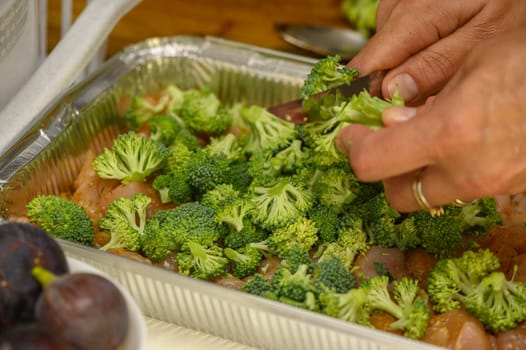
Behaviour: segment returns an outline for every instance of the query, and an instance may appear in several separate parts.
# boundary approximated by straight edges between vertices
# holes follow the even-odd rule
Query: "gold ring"
[[[457,198],[458,199],[455,199],[453,203],[454,205],[462,207],[467,206],[474,203],[475,201],[475,200],[468,202],[463,201]]]
[[[442,207],[432,207],[424,196],[422,186],[422,181],[421,183],[422,178],[423,170],[418,172],[412,187],[414,197],[420,208],[429,212],[432,217],[443,215],[444,211]]]

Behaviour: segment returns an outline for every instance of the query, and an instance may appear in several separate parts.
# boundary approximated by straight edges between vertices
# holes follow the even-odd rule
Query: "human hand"
[[[384,180],[386,197],[395,209],[405,212],[420,209],[413,196],[412,187],[418,170],[425,169],[422,175],[422,187],[425,196],[432,207],[451,203],[457,198],[466,201],[485,196],[517,193],[526,189],[526,64],[526,27],[489,41],[473,49],[458,71],[438,95],[419,108],[396,107],[384,111],[383,118],[386,127],[376,132],[360,125],[352,125],[342,130],[337,139],[338,148],[349,156],[352,169],[360,180],[367,181]]]
[[[408,104],[422,103],[427,97],[438,92],[458,68],[460,63],[476,44],[504,32],[517,28],[526,22],[526,1],[508,0],[465,1],[449,0],[442,1],[428,0],[382,0],[377,10],[377,32],[363,49],[347,64],[357,68],[363,75],[375,72],[383,72],[372,87],[372,91],[379,92],[386,98],[391,98],[396,89]]]

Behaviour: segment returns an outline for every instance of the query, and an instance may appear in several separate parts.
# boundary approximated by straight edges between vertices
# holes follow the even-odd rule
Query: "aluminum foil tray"
[[[181,36],[182,37],[151,39],[125,49],[108,61],[95,73],[60,96],[36,118],[39,122],[28,127],[28,131],[7,153],[0,155],[0,205],[3,220],[24,216],[26,203],[37,194],[56,194],[68,190],[83,164],[83,155],[90,148],[100,151],[122,130],[124,111],[131,96],[144,93],[152,93],[173,82],[183,88],[209,87],[224,101],[243,101],[265,105],[269,105],[295,98],[314,61],[310,59],[214,38]],[[356,349],[361,350],[384,349],[436,349],[429,345],[261,298],[204,281],[194,279],[149,265],[69,242],[60,241],[67,255],[90,264],[111,276],[130,292],[146,316],[262,349]]]

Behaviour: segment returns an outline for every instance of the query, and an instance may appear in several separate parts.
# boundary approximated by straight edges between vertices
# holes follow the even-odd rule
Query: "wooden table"
[[[111,56],[126,46],[151,37],[182,35],[209,35],[287,52],[309,55],[305,52],[295,48],[283,41],[273,28],[276,23],[291,22],[303,22],[344,27],[348,25],[340,10],[341,0],[144,0],[122,18],[109,37],[106,55]],[[48,0],[48,51],[53,48],[59,39],[60,28],[60,0]],[[77,16],[85,5],[85,0],[74,0],[74,11]]]

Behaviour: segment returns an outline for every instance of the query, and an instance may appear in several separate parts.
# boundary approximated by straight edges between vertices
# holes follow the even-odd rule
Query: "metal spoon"
[[[350,29],[331,27],[326,27],[317,25],[300,23],[294,24],[276,24],[275,28],[280,34],[285,41],[295,46],[322,56],[335,55],[340,55],[343,60],[349,60],[367,43],[367,38],[360,33]]]

